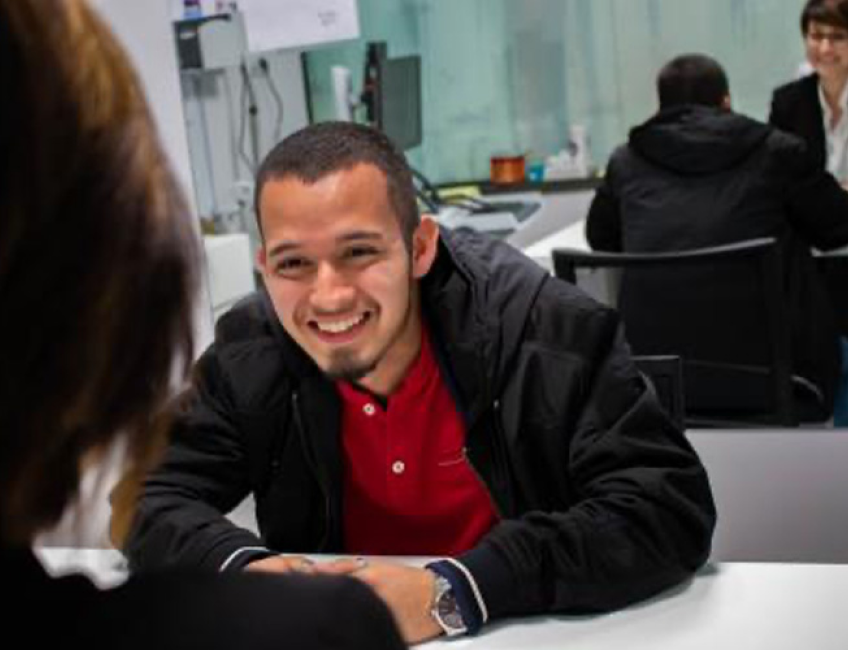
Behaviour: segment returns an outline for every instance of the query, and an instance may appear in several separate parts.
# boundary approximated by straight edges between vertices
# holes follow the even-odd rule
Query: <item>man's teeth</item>
[[[362,314],[342,321],[322,323],[315,323],[320,331],[336,334],[344,332],[350,329],[361,322],[364,318],[364,314]]]

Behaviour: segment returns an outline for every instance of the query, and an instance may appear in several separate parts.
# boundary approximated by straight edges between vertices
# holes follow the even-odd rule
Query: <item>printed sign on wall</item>
[[[356,0],[238,0],[238,7],[244,13],[249,51],[254,52],[290,48],[303,48],[320,44],[359,38],[359,22]]]

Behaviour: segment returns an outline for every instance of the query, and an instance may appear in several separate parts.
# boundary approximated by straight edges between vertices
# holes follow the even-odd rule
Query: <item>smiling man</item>
[[[160,468],[148,479],[125,551],[136,571],[174,564],[230,571],[349,573],[369,584],[390,607],[407,641],[418,642],[443,634],[475,633],[490,619],[539,613],[608,611],[648,597],[689,577],[708,557],[715,513],[707,476],[691,446],[661,411],[653,392],[633,366],[616,314],[551,276],[509,246],[475,233],[440,230],[431,218],[419,216],[411,176],[404,159],[381,133],[353,123],[322,123],[293,134],[267,155],[257,178],[256,205],[263,243],[259,258],[265,289],[220,319],[214,343],[198,363],[195,388]],[[236,527],[223,516],[251,492],[255,496],[260,536]],[[384,555],[436,557],[424,568],[379,558]],[[341,553],[369,558],[317,563],[303,553]]]

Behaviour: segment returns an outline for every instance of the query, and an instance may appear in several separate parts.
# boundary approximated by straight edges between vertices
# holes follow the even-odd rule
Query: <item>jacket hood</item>
[[[630,147],[637,153],[654,164],[681,174],[692,175],[710,174],[732,168],[748,157],[770,133],[771,127],[742,115],[716,108],[696,105],[686,105],[663,110],[643,124],[631,130],[629,140]]]
[[[472,415],[487,403],[507,375],[511,362],[518,351],[526,323],[539,292],[549,276],[545,270],[530,261],[511,246],[468,230],[451,231],[442,229],[436,262],[422,283],[423,304],[433,332],[437,335],[441,332],[440,343],[448,358],[463,400]],[[461,389],[480,385],[480,375],[485,375],[483,391],[476,390],[472,394]]]

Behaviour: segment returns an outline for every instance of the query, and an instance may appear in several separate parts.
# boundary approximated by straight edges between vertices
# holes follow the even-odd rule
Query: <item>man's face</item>
[[[258,258],[269,293],[282,326],[323,371],[334,378],[393,377],[387,381],[391,386],[398,373],[404,373],[416,356],[421,340],[416,280],[427,272],[435,254],[437,230],[432,221],[422,221],[415,235],[411,254],[404,244],[399,223],[390,203],[384,174],[372,165],[364,164],[329,174],[311,185],[291,176],[268,181],[261,191],[259,206],[264,239]],[[367,380],[361,383],[379,392],[385,385],[369,386]]]
[[[848,74],[848,30],[818,22],[811,21],[808,26],[805,41],[806,56],[809,62],[819,75],[824,78],[844,79]]]

